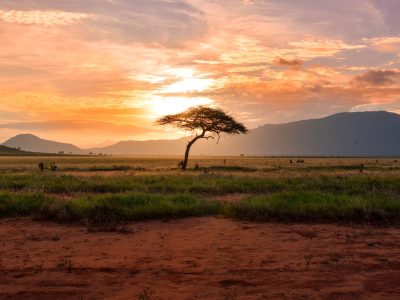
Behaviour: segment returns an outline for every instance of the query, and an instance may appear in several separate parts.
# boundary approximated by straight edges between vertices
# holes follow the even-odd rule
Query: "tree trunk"
[[[189,155],[190,149],[193,144],[195,140],[193,140],[189,142],[186,147],[185,155],[184,160],[182,166],[182,170],[186,170],[188,162]]]
[[[186,147],[185,155],[183,163],[181,169],[186,171],[188,162],[190,149],[193,144],[199,139],[204,137],[205,132],[201,133],[203,134],[197,136],[189,142],[188,143]]]

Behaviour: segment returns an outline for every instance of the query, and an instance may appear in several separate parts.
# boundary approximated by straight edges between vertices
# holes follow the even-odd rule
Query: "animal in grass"
[[[359,172],[362,173],[363,173],[364,167],[365,167],[364,164],[360,164],[360,167]]]
[[[304,165],[305,161],[303,159],[299,159],[298,158],[297,163],[303,163]]]
[[[50,168],[54,173],[56,171],[58,167],[57,167],[55,163],[54,162],[50,164]]]
[[[40,171],[43,172],[45,168],[45,164],[42,162],[41,161],[38,165]]]
[[[184,161],[180,161],[179,163],[178,161],[178,169],[182,169],[184,164]]]

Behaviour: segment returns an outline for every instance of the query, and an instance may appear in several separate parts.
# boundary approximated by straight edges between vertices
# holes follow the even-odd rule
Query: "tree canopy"
[[[221,109],[202,106],[197,106],[180,113],[165,116],[157,120],[158,125],[172,125],[183,130],[190,131],[201,130],[204,134],[209,133],[218,135],[222,133],[233,134],[247,133],[247,128],[243,124],[236,121]]]

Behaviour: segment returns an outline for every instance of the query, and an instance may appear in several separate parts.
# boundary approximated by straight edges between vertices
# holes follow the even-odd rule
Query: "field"
[[[178,157],[126,157],[84,156],[18,157],[0,156],[0,271],[0,298],[11,299],[227,299],[357,299],[364,298],[399,299],[400,290],[395,283],[400,279],[400,229],[400,162],[395,158],[307,158],[231,157],[192,157],[188,171],[183,172],[177,169]],[[40,172],[38,166],[40,161],[57,164],[57,170]]]

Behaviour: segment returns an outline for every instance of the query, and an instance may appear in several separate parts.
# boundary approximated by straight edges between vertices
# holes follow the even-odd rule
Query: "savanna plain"
[[[0,299],[400,299],[400,159],[388,158],[192,157],[187,171],[178,170],[179,157],[43,156],[2,156],[0,160]],[[57,171],[39,170],[39,162],[57,165]]]

